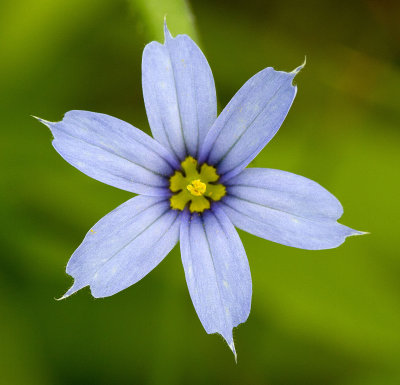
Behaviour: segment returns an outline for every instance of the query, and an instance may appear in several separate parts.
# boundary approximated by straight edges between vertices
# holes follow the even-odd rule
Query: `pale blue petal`
[[[53,146],[66,161],[87,175],[102,182],[130,192],[155,196],[166,196],[168,192],[168,178],[179,165],[173,155],[148,135],[131,125],[116,118],[103,114],[84,111],[68,111],[61,122],[49,122],[38,119],[49,127],[54,137]]]
[[[87,234],[84,240],[72,256],[67,265],[67,273],[74,278],[74,284],[62,298],[66,297],[89,284],[92,294],[95,298],[110,296],[126,288],[140,280],[162,261],[178,241],[180,221],[180,213],[169,208],[169,200],[161,200],[157,197],[137,196],[126,202],[100,220]]]
[[[319,184],[307,178],[292,173],[274,169],[260,168],[247,168],[238,175],[226,182],[227,189],[229,194],[248,201],[253,202],[278,210],[315,220],[335,220],[341,217],[343,213],[343,208],[337,198]]]
[[[239,173],[262,149],[272,138],[278,130],[287,114],[296,94],[297,89],[292,83],[294,77],[301,68],[289,73],[276,71],[272,68],[266,68],[247,81],[232,99],[217,119],[207,135],[200,152],[199,163],[206,162],[217,167],[222,182]]]
[[[207,333],[218,333],[223,336],[236,356],[232,334],[232,328],[246,321],[250,312],[252,289],[250,270],[245,252],[240,239],[232,224],[222,210],[215,204],[212,210],[205,211],[202,216],[185,211],[182,215],[180,239],[182,260],[187,283],[192,301],[202,324]]]
[[[304,177],[278,170],[250,168],[243,171],[238,175],[227,182],[227,195],[223,200],[224,210],[236,227],[255,235],[281,244],[304,249],[326,249],[336,247],[343,243],[347,236],[364,234],[363,232],[357,231],[336,222],[343,212],[340,202],[331,194],[318,184]]]
[[[201,51],[193,41],[187,35],[179,35],[173,39],[165,25],[165,43],[152,42],[144,48],[142,63],[142,82],[144,99],[149,122],[154,138],[166,147],[170,149],[182,160],[188,155],[196,157],[206,134],[216,118],[216,95],[214,82],[211,70],[206,59]]]

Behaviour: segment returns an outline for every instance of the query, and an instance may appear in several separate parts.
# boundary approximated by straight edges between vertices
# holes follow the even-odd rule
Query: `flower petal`
[[[165,43],[152,42],[144,48],[142,63],[142,82],[144,99],[149,122],[154,138],[166,147],[171,149],[181,161],[188,155],[196,157],[206,134],[216,118],[216,94],[214,82],[211,70],[206,59],[201,51],[193,41],[187,35],[179,35],[173,39],[165,24]]]
[[[171,154],[152,138],[143,132],[129,124],[116,118],[103,114],[77,110],[67,112],[61,122],[49,122],[39,119],[43,123],[48,126],[54,135],[53,146],[64,159],[78,169],[89,176],[102,182],[130,192],[155,196],[166,196],[168,185],[168,177],[179,164]]]
[[[333,248],[342,244],[347,236],[365,234],[335,222],[344,213],[340,202],[331,194],[317,183],[303,177],[290,173],[278,170],[267,169],[249,168],[227,182],[227,195],[223,200],[224,209],[235,226],[254,235],[282,244],[299,248],[315,250]]]
[[[207,135],[200,152],[199,163],[206,162],[217,167],[222,182],[239,173],[262,149],[272,138],[278,130],[287,114],[296,94],[297,89],[291,82],[302,66],[290,73],[276,71],[272,68],[266,68],[247,81],[231,100],[215,122]]]
[[[126,202],[100,220],[87,234],[83,242],[74,253],[68,263],[66,272],[75,279],[73,285],[62,298],[67,297],[85,286],[90,285],[92,294],[95,298],[110,296],[134,284],[146,275],[163,260],[178,241],[180,220],[178,212],[170,209],[168,200],[161,200],[157,197],[137,196]]]
[[[213,210],[205,211],[202,216],[195,214],[191,215],[186,210],[182,215],[180,238],[182,261],[191,298],[197,313],[207,333],[221,333],[236,356],[233,340],[232,328],[247,320],[250,311],[251,303],[252,288],[250,271],[246,255],[240,239],[232,224],[218,204],[213,204]]]

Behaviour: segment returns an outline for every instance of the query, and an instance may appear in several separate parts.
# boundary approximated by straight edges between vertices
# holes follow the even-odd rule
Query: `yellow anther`
[[[191,181],[191,184],[187,185],[187,189],[189,190],[192,195],[196,196],[200,196],[204,194],[206,190],[206,184],[202,182],[198,179]]]

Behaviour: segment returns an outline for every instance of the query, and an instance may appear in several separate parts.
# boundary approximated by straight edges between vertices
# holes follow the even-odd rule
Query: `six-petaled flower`
[[[142,66],[142,80],[145,105],[153,138],[127,123],[107,115],[83,111],[70,111],[57,124],[39,119],[50,128],[54,137],[53,145],[62,157],[85,174],[102,182],[139,195],[125,202],[94,225],[67,264],[67,272],[75,280],[62,299],[89,285],[94,298],[110,296],[134,284],[157,266],[179,241],[186,280],[194,307],[207,333],[221,333],[236,356],[232,333],[233,328],[247,319],[250,311],[252,291],[251,275],[245,251],[234,226],[268,240],[303,249],[324,249],[338,247],[347,236],[363,234],[336,222],[343,212],[338,200],[318,184],[301,176],[273,169],[245,168],[278,131],[295,97],[296,89],[292,82],[301,67],[289,73],[266,68],[248,80],[218,117],[215,88],[212,73],[202,52],[188,36],[182,35],[173,38],[165,25],[165,43],[152,42],[144,48]]]

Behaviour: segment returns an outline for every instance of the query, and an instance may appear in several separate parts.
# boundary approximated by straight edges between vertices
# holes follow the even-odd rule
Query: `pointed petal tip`
[[[235,362],[237,365],[237,354],[233,340],[232,341],[232,342],[228,344],[230,348],[234,355]]]
[[[234,355],[235,363],[237,363],[237,354],[233,338],[232,330],[228,335],[223,335],[221,334],[227,343],[233,354]]]
[[[368,235],[372,233],[368,232],[355,230],[353,230],[352,234],[348,235],[351,236],[355,236]]]
[[[347,234],[345,234],[343,238],[343,242],[341,243],[344,243],[346,239],[350,237],[354,237],[358,236],[367,235],[371,233],[369,232],[360,231],[350,228],[348,228],[348,230]]]
[[[169,30],[168,30],[166,18],[167,16],[166,14],[164,17],[164,32],[165,44],[168,40],[172,39],[172,36]]]
[[[72,292],[71,291],[73,287],[71,287],[67,292],[60,297],[58,298],[53,298],[57,301],[60,301],[65,299],[67,298],[72,294],[74,293]]]
[[[75,281],[74,283],[66,293],[59,298],[55,298],[56,301],[60,301],[63,300],[67,298],[79,290],[84,286],[80,285],[78,285]]]
[[[303,63],[292,71],[291,74],[293,74],[295,76],[305,67],[307,60],[306,55],[303,62]]]
[[[64,295],[58,298],[54,297],[54,300],[59,301],[66,299],[68,297],[65,293]]]
[[[48,121],[33,115],[29,115],[34,118],[43,124],[47,126],[48,126],[52,123]]]

